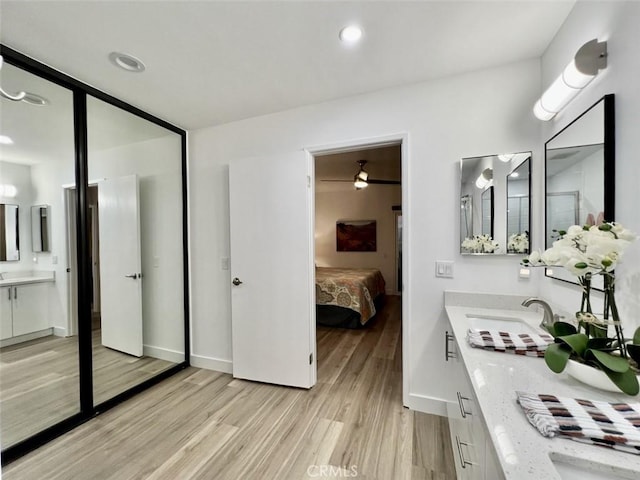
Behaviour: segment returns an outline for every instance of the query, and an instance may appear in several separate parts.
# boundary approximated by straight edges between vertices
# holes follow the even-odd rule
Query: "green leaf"
[[[608,369],[619,373],[623,373],[629,370],[630,366],[628,360],[622,357],[612,355],[609,353],[591,349],[586,351],[585,357],[592,357],[596,359],[599,363]]]
[[[552,328],[552,332],[551,332],[554,337],[557,337],[569,335],[577,333],[577,329],[572,324],[565,322],[558,321],[558,322],[553,323]]]
[[[589,336],[595,338],[606,338],[608,334],[608,331],[606,327],[603,327],[592,324],[584,323],[584,326]]]
[[[635,332],[633,338],[633,344],[640,345],[640,327],[638,327]]]
[[[561,343],[555,343],[548,346],[545,352],[544,358],[547,365],[550,369],[556,373],[561,373],[565,368],[571,354],[571,350],[565,345]]]
[[[606,369],[603,369],[604,372],[621,391],[629,395],[636,396],[640,391],[640,386],[638,382],[638,379],[633,370],[629,369],[625,372],[621,373]]]
[[[556,338],[556,341],[559,341],[569,346],[575,353],[581,357],[583,357],[587,347],[588,337],[584,334],[578,333],[576,334],[568,335]]]

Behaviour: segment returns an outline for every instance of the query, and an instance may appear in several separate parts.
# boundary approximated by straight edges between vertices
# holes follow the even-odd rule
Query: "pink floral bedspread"
[[[338,268],[316,267],[316,304],[339,306],[353,310],[360,314],[360,324],[365,324],[376,312],[374,300],[378,295],[385,292],[385,282],[380,271],[376,269],[364,268],[353,269],[349,268]]]

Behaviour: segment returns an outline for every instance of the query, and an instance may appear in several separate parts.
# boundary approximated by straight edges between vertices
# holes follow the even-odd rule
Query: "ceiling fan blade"
[[[367,183],[374,184],[383,184],[396,185],[400,185],[402,181],[396,180],[392,180],[372,179],[371,178],[367,180]]]
[[[393,180],[373,179],[369,178],[366,183],[373,184],[381,184],[396,185],[400,185],[401,181],[397,180]],[[353,183],[353,180],[343,179],[322,179],[319,181],[326,182],[346,182]]]

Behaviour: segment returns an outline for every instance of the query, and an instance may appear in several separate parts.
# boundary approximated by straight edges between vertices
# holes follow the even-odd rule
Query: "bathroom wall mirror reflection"
[[[460,250],[462,254],[486,255],[507,254],[526,254],[530,252],[529,238],[530,234],[530,176],[531,152],[514,153],[466,158],[461,159]]]
[[[47,252],[51,252],[50,241],[50,229],[49,220],[50,216],[49,211],[50,207],[47,205],[37,205],[31,207],[31,223],[32,245],[32,250],[34,253]]]
[[[18,205],[8,204],[0,204],[0,262],[20,261],[19,232],[19,209]]]
[[[572,225],[594,225],[614,220],[615,170],[614,119],[614,95],[607,95],[600,100],[548,141],[545,145],[546,197],[546,248],[550,247],[557,238],[559,230],[565,230]],[[577,284],[575,277],[561,268],[546,269],[546,276]],[[599,275],[591,286],[602,290],[602,280]]]

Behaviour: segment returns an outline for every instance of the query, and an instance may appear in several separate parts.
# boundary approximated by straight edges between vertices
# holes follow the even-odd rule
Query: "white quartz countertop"
[[[601,473],[603,479],[607,479],[616,474],[624,478],[640,479],[640,456],[557,437],[545,438],[529,423],[516,399],[516,391],[613,402],[639,402],[640,398],[604,391],[589,387],[569,377],[566,373],[556,374],[547,368],[543,358],[529,357],[474,348],[467,343],[468,319],[467,314],[503,317],[517,317],[538,328],[543,313],[530,309],[481,308],[470,306],[455,306],[450,304],[445,306],[466,372],[472,385],[501,467],[507,479],[521,480],[528,479],[561,479],[551,460],[552,457],[573,465],[584,466]]]
[[[0,287],[7,286],[21,285],[34,283],[49,282],[55,282],[55,272],[51,271],[29,271],[27,272],[3,272],[0,277]]]

